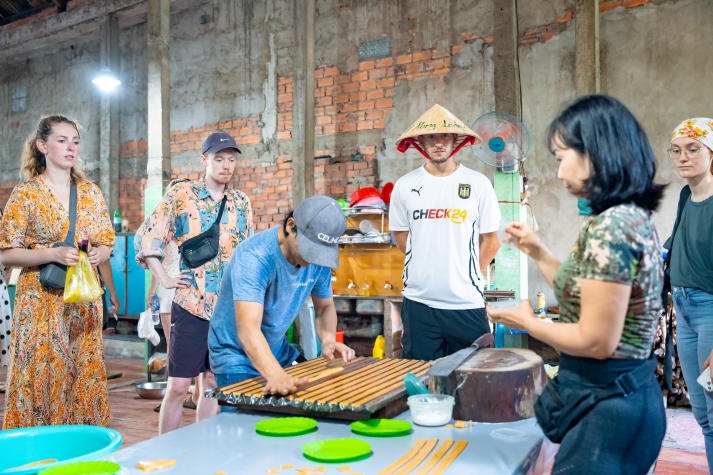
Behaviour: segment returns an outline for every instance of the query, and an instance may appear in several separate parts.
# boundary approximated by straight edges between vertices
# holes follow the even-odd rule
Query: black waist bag
[[[557,377],[547,383],[542,393],[535,402],[534,409],[536,418],[545,435],[554,443],[560,443],[567,432],[577,423],[599,402],[615,396],[628,396],[651,378],[657,363],[655,358],[651,358],[633,370],[619,376],[610,384],[597,389],[578,385],[574,386],[560,384]]]
[[[227,196],[224,196],[217,218],[210,228],[204,232],[187,240],[179,247],[179,251],[185,264],[190,268],[195,268],[214,258],[219,253],[219,244],[220,230],[219,226],[221,217],[223,212]]]

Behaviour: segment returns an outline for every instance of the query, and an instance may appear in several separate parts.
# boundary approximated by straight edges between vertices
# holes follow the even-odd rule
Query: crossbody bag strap
[[[73,180],[70,186],[69,215],[69,227],[66,238],[65,237],[65,242],[69,244],[74,245],[75,228],[76,224],[77,204],[77,188],[76,184]]]
[[[664,317],[665,321],[666,332],[664,358],[663,379],[666,387],[670,390],[673,388],[672,383],[672,374],[674,363],[673,316],[673,306],[668,306],[668,292],[664,292],[662,304],[665,311]],[[686,185],[680,192],[676,217],[672,231],[669,248],[664,263],[664,269],[670,266],[671,256],[675,237],[685,205],[691,194],[690,186]]]
[[[681,191],[678,204],[677,213],[672,232],[670,242],[670,248],[667,253],[667,256],[665,260],[665,266],[670,264],[671,255],[673,247],[673,243],[678,226],[680,222],[683,209],[691,194],[690,186],[686,185]]]
[[[226,204],[227,198],[227,194],[225,194],[222,201],[219,211],[219,212],[213,225],[219,228],[221,218]]]
[[[679,198],[676,217],[672,231],[669,248],[664,263],[664,268],[670,266],[670,263],[674,240],[681,218],[685,205],[691,195],[690,187],[687,184],[681,191]],[[669,316],[666,321],[667,331],[673,331],[672,324],[672,316]]]

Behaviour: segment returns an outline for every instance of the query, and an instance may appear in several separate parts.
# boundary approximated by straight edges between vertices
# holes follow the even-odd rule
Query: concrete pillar
[[[599,0],[576,0],[575,5],[575,89],[578,96],[600,92],[600,62],[599,39]]]
[[[314,50],[314,26],[315,0],[295,0],[293,4],[295,13],[295,36],[302,47],[296,49],[295,66],[295,76],[293,98],[292,163],[293,172],[292,197],[294,206],[307,197],[315,195],[314,170],[315,141],[314,80],[315,59]]]
[[[147,180],[144,193],[144,204],[145,216],[152,212],[163,195],[164,188],[168,183],[171,177],[170,136],[170,87],[169,64],[170,16],[170,0],[148,0],[147,27],[148,31],[147,48],[148,70],[148,119],[148,135]],[[144,289],[149,290],[151,276],[151,272],[145,272],[146,284]]]
[[[148,69],[148,116],[147,120],[148,126],[147,141],[148,139],[147,179],[144,197],[144,207],[146,214],[151,213],[162,196],[164,187],[170,182],[171,174],[170,139],[170,86],[169,63],[170,15],[170,0],[148,0],[148,13],[147,18],[148,36],[147,47]]]
[[[101,93],[99,117],[99,154],[100,186],[110,213],[119,206],[119,124],[117,98],[122,91],[112,93]],[[115,76],[118,72],[119,64],[118,20],[115,14],[107,14],[101,21],[100,29],[101,43],[100,65],[101,69],[108,68]]]
[[[493,47],[495,107],[497,112],[506,112],[518,118],[522,116],[518,48],[518,29],[516,0],[493,0],[494,28],[494,38]],[[528,268],[526,256],[512,247],[502,246],[495,258],[495,277],[497,290],[514,290],[517,298],[528,298]],[[502,220],[506,222],[526,220],[526,208],[520,204],[523,187],[521,174],[517,171],[513,173],[505,173],[499,170],[494,173],[494,187],[499,201]]]

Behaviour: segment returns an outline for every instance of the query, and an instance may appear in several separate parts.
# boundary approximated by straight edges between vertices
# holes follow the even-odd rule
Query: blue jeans
[[[216,383],[218,387],[222,387],[226,386],[251,378],[255,376],[254,374],[240,373],[233,373],[221,374],[215,373]],[[230,413],[237,413],[238,411],[237,407],[233,406],[220,405],[220,412]]]
[[[673,287],[672,293],[677,322],[677,345],[679,358],[691,402],[692,411],[703,432],[709,469],[713,469],[713,394],[705,392],[696,380],[702,371],[702,364],[708,357],[713,349],[713,295],[697,289],[680,287]]]

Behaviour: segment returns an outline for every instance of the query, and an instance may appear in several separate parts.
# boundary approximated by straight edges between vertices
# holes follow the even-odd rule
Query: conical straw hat
[[[430,159],[427,153],[423,150],[418,141],[419,135],[442,133],[449,133],[456,134],[456,138],[451,156],[458,152],[464,145],[473,145],[481,141],[480,137],[453,114],[442,106],[435,104],[417,119],[397,140],[397,150],[403,153],[412,146],[427,158]]]

